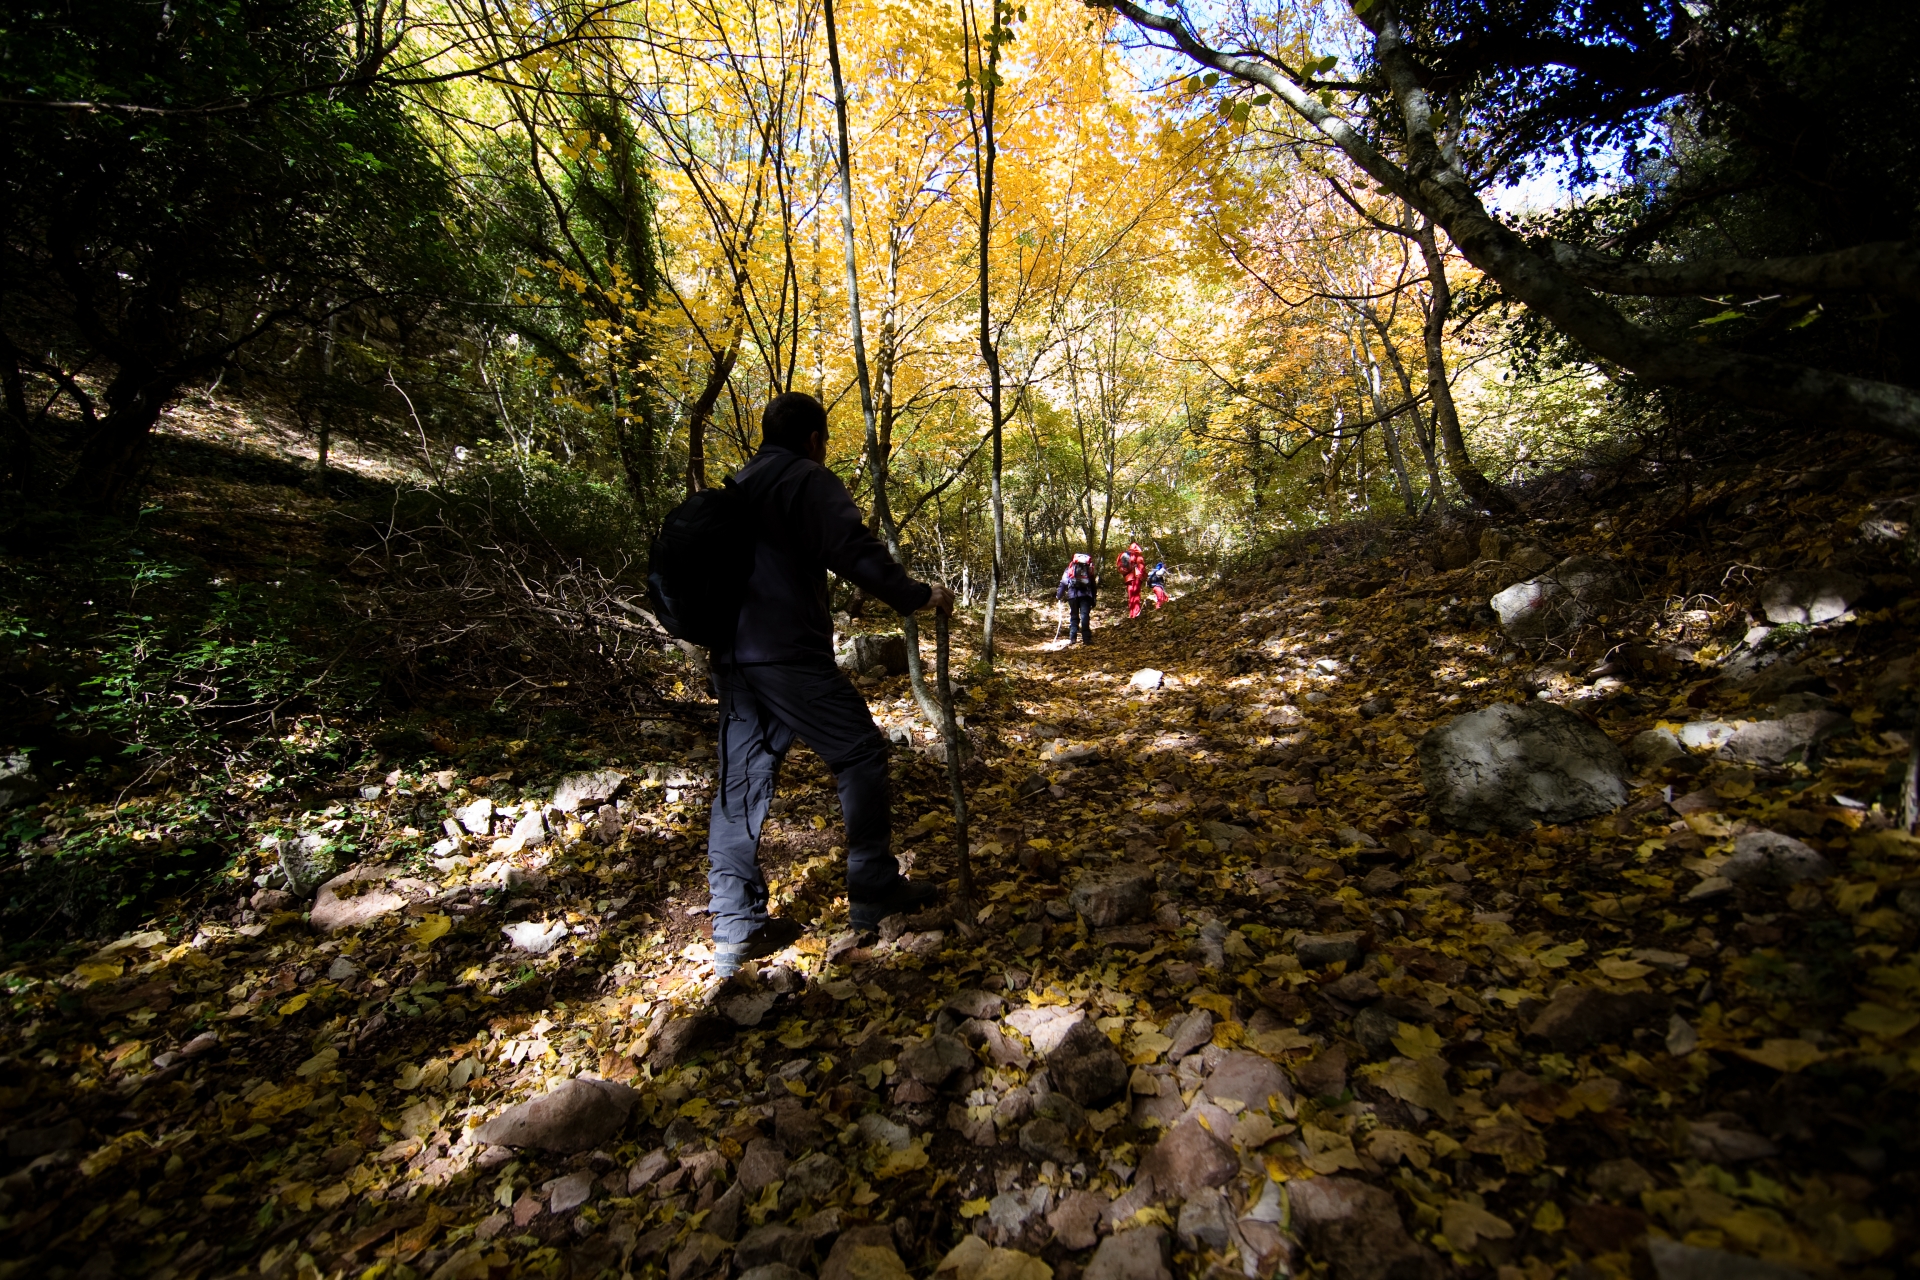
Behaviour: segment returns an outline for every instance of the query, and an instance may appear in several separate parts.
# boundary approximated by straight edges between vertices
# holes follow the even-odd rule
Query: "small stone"
[[[1809,1272],[1782,1264],[1716,1249],[1697,1247],[1662,1237],[1649,1236],[1647,1246],[1658,1280],[1809,1280]]]
[[[1194,1009],[1170,1026],[1166,1032],[1171,1042],[1166,1052],[1167,1061],[1176,1061],[1211,1042],[1214,1023],[1213,1015],[1208,1010]]]
[[[910,1274],[895,1249],[891,1228],[886,1226],[865,1226],[843,1232],[836,1241],[819,1273],[819,1280],[910,1280]]]
[[[1204,1086],[1205,1094],[1216,1103],[1238,1102],[1251,1109],[1268,1110],[1274,1098],[1291,1099],[1294,1095],[1293,1087],[1279,1066],[1261,1055],[1244,1051],[1234,1051],[1226,1054],[1213,1069]]]
[[[789,1168],[780,1193],[782,1209],[804,1202],[820,1202],[846,1179],[846,1171],[841,1162],[823,1152],[816,1152],[793,1163]]]
[[[1148,691],[1160,688],[1164,681],[1164,673],[1157,669],[1145,668],[1135,672],[1129,679],[1127,687],[1139,691]]]
[[[766,1138],[756,1138],[749,1141],[738,1163],[737,1183],[750,1195],[758,1195],[767,1185],[787,1178],[788,1160],[778,1144]]]
[[[782,1264],[790,1268],[798,1268],[804,1265],[812,1254],[812,1239],[790,1226],[779,1223],[768,1223],[749,1232],[735,1247],[735,1266],[746,1270],[771,1264]]]
[[[1096,1241],[1098,1223],[1108,1204],[1106,1197],[1087,1190],[1069,1191],[1047,1216],[1046,1220],[1053,1232],[1052,1241],[1069,1250],[1078,1251],[1093,1247]]]
[[[1045,1056],[1058,1046],[1072,1028],[1082,1021],[1084,1016],[1077,1007],[1054,1005],[1050,1006],[1034,1006],[1015,1010],[1006,1016],[1005,1022],[1027,1038],[1037,1053]]]
[[[1393,712],[1395,704],[1392,698],[1384,696],[1377,696],[1364,701],[1358,706],[1358,711],[1363,719],[1372,719]]]
[[[728,1019],[705,1014],[675,1017],[669,1021],[652,1044],[646,1060],[656,1073],[663,1072],[704,1050],[723,1042],[733,1034],[734,1026]]]
[[[516,949],[530,954],[544,955],[569,936],[568,926],[562,921],[547,922],[525,921],[503,927],[501,931]]]
[[[627,1195],[635,1195],[656,1179],[676,1166],[678,1162],[663,1150],[656,1149],[635,1162],[629,1169],[627,1183]]]
[[[1822,855],[1801,841],[1777,832],[1762,830],[1736,836],[1733,854],[1722,864],[1719,875],[1736,884],[1749,883],[1770,886],[1785,886],[1809,880],[1828,879],[1833,873],[1833,867]]]
[[[1313,1250],[1330,1264],[1335,1280],[1373,1280],[1377,1277],[1393,1277],[1397,1280],[1438,1280],[1443,1273],[1439,1258],[1409,1237],[1391,1193],[1347,1177],[1320,1177],[1288,1183],[1294,1226],[1304,1231]]]
[[[1050,1160],[1062,1166],[1070,1165],[1077,1157],[1077,1150],[1071,1142],[1071,1136],[1066,1126],[1058,1120],[1041,1117],[1029,1121],[1019,1129],[1019,1143],[1020,1149],[1037,1160]]]
[[[899,1054],[899,1068],[912,1078],[934,1088],[940,1087],[955,1075],[972,1067],[974,1063],[973,1055],[962,1041],[950,1035],[937,1034],[911,1044]]]
[[[1323,993],[1347,1004],[1356,1005],[1369,1003],[1381,998],[1382,991],[1374,980],[1363,973],[1346,973],[1333,982],[1320,988]]]
[[[1145,921],[1150,914],[1156,882],[1152,869],[1136,865],[1124,864],[1102,870],[1083,872],[1069,894],[1069,905],[1097,928]]]
[[[1140,1176],[1151,1177],[1154,1189],[1161,1194],[1185,1199],[1203,1188],[1223,1185],[1239,1172],[1239,1161],[1232,1148],[1190,1116],[1182,1120],[1164,1135],[1140,1163]]]
[[[1643,731],[1633,736],[1628,742],[1624,752],[1627,759],[1641,770],[1659,769],[1688,755],[1677,734],[1671,728],[1660,727]]]
[[[595,1176],[588,1170],[581,1170],[550,1181],[544,1185],[548,1195],[547,1205],[549,1212],[556,1215],[565,1214],[585,1203],[591,1198]]]
[[[1598,1162],[1591,1173],[1586,1174],[1586,1184],[1608,1199],[1640,1199],[1641,1192],[1649,1192],[1659,1185],[1637,1160],[1623,1158]]]
[[[1166,1231],[1158,1226],[1143,1226],[1111,1235],[1101,1242],[1082,1275],[1084,1280],[1173,1280],[1167,1265],[1169,1241]]]
[[[1191,1253],[1224,1252],[1231,1238],[1233,1215],[1225,1196],[1217,1189],[1207,1188],[1189,1198],[1182,1206],[1177,1220],[1176,1235],[1183,1249]]]
[[[1005,1001],[1000,997],[979,989],[964,989],[950,996],[943,1007],[962,1019],[979,1019],[991,1022],[1003,1017],[1006,1007]]]
[[[1305,968],[1322,968],[1338,962],[1353,964],[1360,958],[1362,934],[1357,930],[1320,935],[1302,935],[1295,940],[1294,947],[1297,958]]]
[[[869,1145],[883,1147],[893,1150],[903,1150],[910,1144],[912,1134],[909,1128],[892,1120],[878,1112],[871,1112],[861,1116],[856,1126],[862,1137]],[[1026,1097],[1026,1090],[1012,1091]]]
[[[1355,1015],[1352,1022],[1353,1035],[1372,1057],[1378,1058],[1388,1056],[1395,1050],[1391,1040],[1397,1034],[1400,1020],[1393,1014],[1378,1007],[1368,1007]]]
[[[1302,1090],[1310,1097],[1337,1096],[1345,1090],[1347,1082],[1348,1059],[1344,1049],[1334,1048],[1322,1053],[1315,1058],[1294,1068],[1294,1074]]]
[[[474,1140],[485,1144],[549,1150],[566,1154],[593,1149],[615,1134],[625,1123],[639,1095],[629,1087],[610,1081],[578,1076],[537,1099],[511,1107],[474,1131]]]
[[[702,1231],[691,1234],[682,1245],[672,1253],[668,1265],[668,1280],[687,1280],[708,1275],[732,1247],[728,1242],[709,1232]]]
[[[1529,1027],[1527,1034],[1546,1039],[1555,1051],[1566,1052],[1581,1049],[1600,1042],[1620,1040],[1633,1029],[1667,1012],[1667,1001],[1650,992],[1610,992],[1570,983],[1561,986]]]
[[[744,993],[727,999],[719,1003],[720,1012],[737,1026],[745,1028],[758,1026],[767,1013],[773,1008],[778,998],[774,992],[763,990],[758,992]]]
[[[776,1262],[762,1264],[746,1269],[740,1273],[738,1280],[807,1280],[805,1273],[788,1264]]]
[[[399,870],[390,866],[367,866],[353,868],[324,882],[320,887],[309,913],[309,922],[316,929],[328,934],[363,927],[377,919],[405,908],[408,899],[387,887],[385,882]],[[341,891],[356,883],[379,885],[343,897]]]
[[[557,784],[551,802],[552,807],[564,813],[573,813],[582,809],[594,809],[615,799],[626,780],[626,775],[616,770],[602,770],[565,775]]]
[[[1700,1160],[1716,1163],[1734,1163],[1778,1155],[1778,1148],[1766,1138],[1742,1129],[1705,1121],[1693,1121],[1688,1124],[1688,1142],[1691,1153]]]
[[[1047,1071],[1054,1088],[1084,1106],[1095,1106],[1118,1094],[1126,1085],[1128,1074],[1126,1062],[1099,1028],[1083,1018],[1072,1026],[1047,1058]]]
[[[1371,896],[1387,896],[1404,884],[1404,877],[1393,869],[1385,867],[1377,867],[1370,871],[1362,881],[1363,890]]]
[[[454,816],[461,826],[470,834],[478,836],[486,836],[490,831],[495,808],[493,800],[483,797],[473,801],[457,810]]]

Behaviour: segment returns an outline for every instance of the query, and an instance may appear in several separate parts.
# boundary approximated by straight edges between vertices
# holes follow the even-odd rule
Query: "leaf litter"
[[[1491,535],[1462,569],[1416,539],[1288,556],[1133,622],[1107,620],[1090,648],[1049,653],[1042,632],[962,693],[980,901],[890,923],[877,940],[848,935],[825,773],[802,752],[792,760],[766,838],[775,909],[810,926],[799,944],[725,984],[713,982],[698,890],[710,747],[680,744],[594,779],[394,770],[314,818],[357,827],[364,862],[308,900],[269,886],[189,930],[151,929],[7,972],[5,1275],[696,1276],[777,1264],[827,1276],[1047,1277],[1055,1273],[1271,1275],[1324,1263],[1334,1275],[1705,1276],[1771,1264],[1814,1275],[1890,1275],[1916,1263],[1913,1093],[1920,1078],[1920,884],[1895,785],[1911,750],[1913,579],[1891,552],[1877,553],[1874,606],[1756,643],[1729,544],[1790,516],[1781,564],[1829,557],[1874,510],[1858,486],[1818,474],[1798,484],[1730,477],[1675,512],[1655,502],[1593,525],[1572,510]],[[1475,836],[1429,819],[1416,749],[1424,732],[1476,706],[1544,698],[1577,708],[1617,743],[1758,714],[1755,657],[1845,718],[1817,751],[1759,765],[1688,746],[1638,767],[1625,805],[1590,820]],[[1509,646],[1476,605],[1508,582],[1502,540],[1632,564],[1640,596],[1556,658]],[[898,840],[908,862],[938,878],[954,858],[936,738],[896,679],[866,687],[899,752]],[[1723,876],[1753,832],[1789,834],[1827,870],[1790,882]],[[261,882],[286,860],[264,832]]]

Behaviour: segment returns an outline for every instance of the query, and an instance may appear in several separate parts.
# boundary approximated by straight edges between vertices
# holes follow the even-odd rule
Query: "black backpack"
[[[649,551],[648,593],[660,623],[672,636],[719,651],[731,650],[754,561],[759,522],[746,490],[730,476],[723,485],[694,493],[668,513]]]

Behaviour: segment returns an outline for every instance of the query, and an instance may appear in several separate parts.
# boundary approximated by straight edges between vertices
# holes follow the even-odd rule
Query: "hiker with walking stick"
[[[797,739],[812,748],[835,774],[846,832],[848,897],[852,928],[871,933],[885,916],[922,909],[939,897],[936,886],[904,878],[890,847],[891,801],[887,745],[861,696],[834,664],[826,575],[829,569],[905,615],[930,607],[944,620],[956,601],[947,586],[914,581],[868,529],[844,484],[825,465],[828,420],[822,404],[803,392],[777,395],[762,414],[763,444],[753,459],[728,481],[738,526],[752,530],[751,555],[734,627],[713,645],[713,674],[720,704],[719,779],[712,803],[708,845],[716,975],[729,976],[747,961],[770,954],[798,938],[798,924],[768,916],[768,887],[756,858],[782,760]],[[666,557],[656,543],[655,568]]]
[[[1091,642],[1091,615],[1097,595],[1098,584],[1090,553],[1076,553],[1064,572],[1056,589],[1056,599],[1065,603],[1070,611],[1071,619],[1068,640],[1070,646],[1076,637],[1084,643]]]

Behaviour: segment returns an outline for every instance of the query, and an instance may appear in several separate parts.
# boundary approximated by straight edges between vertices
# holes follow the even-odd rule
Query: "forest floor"
[[[1894,828],[1910,742],[1915,591],[1892,493],[1911,492],[1912,463],[1866,454],[1733,469],[1690,484],[1547,497],[1461,554],[1457,535],[1343,529],[1132,621],[1104,615],[1092,645],[1057,652],[1036,627],[965,689],[977,902],[890,924],[877,941],[847,935],[833,797],[817,758],[795,751],[765,837],[776,910],[810,926],[795,948],[717,985],[701,920],[708,740],[685,732],[570,747],[562,769],[518,738],[357,764],[338,796],[259,824],[260,837],[356,833],[361,873],[308,902],[273,886],[271,849],[236,867],[219,911],[21,961],[5,974],[0,1277],[472,1277],[725,1274],[1114,1280],[1160,1274],[1547,1277],[1890,1276],[1920,1265],[1915,1088],[1920,1082],[1920,844]],[[1846,724],[1808,759],[1755,765],[1696,750],[1640,769],[1617,812],[1506,836],[1447,830],[1428,816],[1416,748],[1424,732],[1480,705],[1546,699],[1577,709],[1619,744],[1656,725],[1748,717],[1786,696],[1842,708]],[[1579,553],[1613,559],[1637,591],[1557,661],[1507,644],[1483,603],[1538,562]],[[943,775],[899,678],[866,687],[897,752],[896,833],[914,875],[951,879],[955,853]],[[1869,592],[1839,619],[1749,639],[1758,592],[1772,571],[1834,563]],[[1718,876],[1737,838],[1786,832],[1825,858],[1829,875],[1778,889]],[[572,1110],[484,1128],[504,1111],[579,1078]],[[430,847],[452,814],[468,820],[461,847]]]

